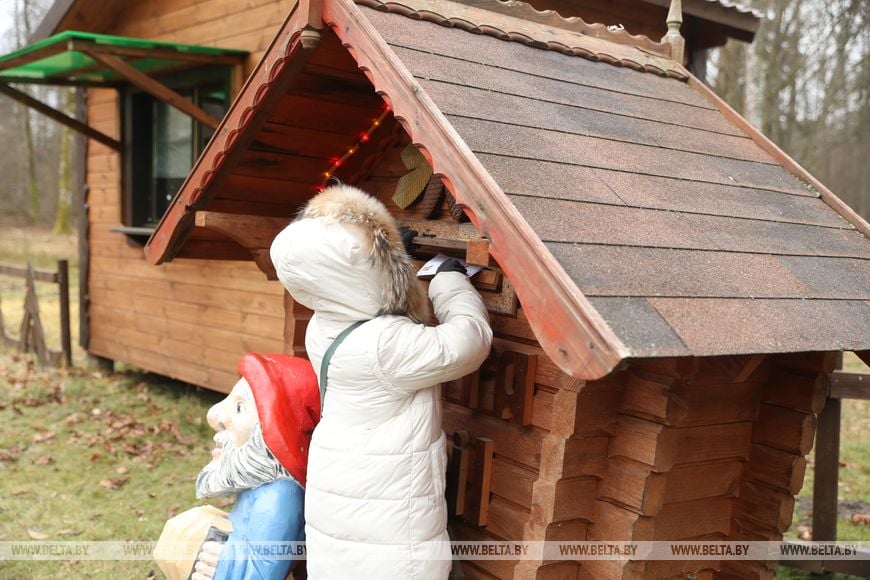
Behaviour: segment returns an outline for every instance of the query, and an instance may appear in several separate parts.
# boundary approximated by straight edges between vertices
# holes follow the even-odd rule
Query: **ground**
[[[167,518],[199,503],[194,496],[194,477],[210,457],[212,431],[205,422],[206,410],[222,396],[132,368],[118,367],[115,372],[102,371],[89,364],[80,348],[74,352],[75,367],[68,370],[39,369],[30,356],[0,349],[0,481],[0,542],[15,540],[157,540]],[[870,540],[870,524],[851,523],[850,517],[870,514],[870,401],[844,401],[841,440],[841,494],[839,540]],[[148,578],[161,576],[152,560],[126,561],[0,561],[0,578]],[[70,259],[73,299],[77,296],[76,238],[53,236],[47,231],[2,227],[0,231],[0,262],[24,264],[30,259],[35,267],[53,269],[58,258]],[[22,280],[0,275],[0,301],[7,328],[17,332],[23,298]],[[59,341],[56,286],[39,283],[38,292],[49,348],[57,348]],[[791,537],[804,533],[811,522],[812,467],[798,500]],[[779,567],[778,578],[809,578],[805,573]],[[77,306],[73,300],[73,340],[77,343]],[[857,358],[848,358],[846,367],[859,368]],[[227,501],[211,501],[227,509]]]

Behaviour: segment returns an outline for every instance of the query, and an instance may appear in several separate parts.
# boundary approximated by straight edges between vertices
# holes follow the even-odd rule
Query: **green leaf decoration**
[[[413,144],[409,144],[401,153],[401,158],[405,167],[409,172],[400,178],[397,184],[396,191],[392,199],[400,209],[406,209],[418,199],[424,190],[433,174],[433,170],[419,150]]]

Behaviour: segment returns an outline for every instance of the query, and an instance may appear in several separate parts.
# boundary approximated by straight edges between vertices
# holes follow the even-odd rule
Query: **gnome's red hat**
[[[249,383],[254,397],[265,443],[275,457],[303,487],[305,487],[309,446],[313,430],[320,418],[320,398],[318,381],[311,363],[303,358],[282,354],[267,354],[247,353],[239,362],[238,371]]]

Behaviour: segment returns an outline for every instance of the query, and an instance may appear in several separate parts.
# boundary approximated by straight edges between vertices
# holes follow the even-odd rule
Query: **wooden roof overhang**
[[[119,141],[11,86],[13,84],[42,84],[62,86],[102,87],[117,88],[125,83],[131,84],[176,108],[206,126],[216,129],[219,120],[154,78],[155,75],[209,65],[222,65],[234,67],[237,78],[248,52],[193,45],[162,42],[68,30],[0,57],[0,92],[17,101],[119,152],[124,148]]]
[[[254,258],[267,272],[270,237],[290,220],[291,210],[310,198],[330,165],[327,152],[354,146],[356,134],[336,130],[331,141],[311,140],[312,133],[277,134],[272,113],[310,115],[313,125],[354,106],[347,99],[331,108],[332,85],[358,88],[359,79],[312,75],[324,50],[352,55],[351,67],[363,73],[379,98],[373,103],[356,89],[344,94],[364,99],[356,120],[378,116],[381,98],[466,212],[516,290],[537,339],[557,366],[583,380],[603,377],[628,358],[729,355],[816,350],[867,350],[870,319],[870,226],[664,53],[668,48],[645,39],[642,47],[624,32],[592,37],[592,27],[539,13],[538,21],[479,8],[482,2],[325,0],[296,5],[145,248],[147,257],[154,265],[179,257],[218,257],[212,242],[234,240],[235,259]],[[289,106],[307,92],[321,103],[299,113]],[[256,180],[258,170],[285,182],[283,192],[267,179]],[[291,148],[272,162],[262,154],[270,149]],[[385,141],[392,123],[385,123],[374,142]]]
[[[748,42],[752,41],[759,27],[762,16],[760,12],[745,5],[727,0],[685,0],[683,4],[683,14],[720,26],[724,35]],[[671,0],[641,0],[645,3],[667,8]]]

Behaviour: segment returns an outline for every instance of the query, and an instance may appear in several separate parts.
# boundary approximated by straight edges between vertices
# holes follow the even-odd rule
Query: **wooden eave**
[[[758,11],[745,7],[738,3],[727,0],[686,0],[682,5],[684,15],[692,16],[707,22],[713,23],[721,27],[727,35],[743,41],[749,42],[753,40],[761,21],[761,16]],[[668,8],[671,0],[640,0],[646,3]]]

